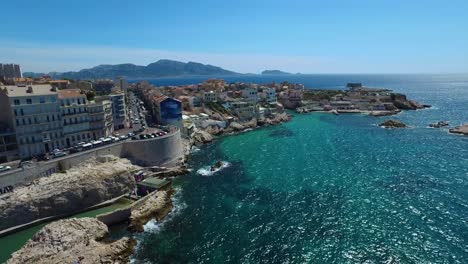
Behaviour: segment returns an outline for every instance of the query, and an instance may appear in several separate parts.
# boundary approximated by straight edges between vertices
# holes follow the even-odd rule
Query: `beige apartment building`
[[[106,137],[111,135],[114,131],[112,111],[112,102],[108,100],[103,100],[99,102],[89,102],[87,105],[90,121],[90,132],[92,139],[96,140],[102,137]]]
[[[88,141],[91,139],[90,128],[90,119],[87,106],[88,102],[85,94],[78,89],[66,89],[57,91],[61,110],[63,130],[63,135],[66,147],[70,147],[80,142]]]

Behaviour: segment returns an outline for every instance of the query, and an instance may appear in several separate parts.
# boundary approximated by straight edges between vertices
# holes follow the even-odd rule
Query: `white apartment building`
[[[256,88],[253,88],[249,87],[242,90],[242,96],[247,100],[251,102],[256,103],[257,102],[259,98],[258,97],[258,92]]]
[[[90,128],[90,120],[87,107],[88,102],[85,94],[78,89],[67,89],[63,90],[59,90],[58,95],[62,116],[63,136],[65,140],[65,147],[71,147],[80,142],[88,141],[92,138],[89,132]]]
[[[49,152],[56,148],[61,148],[65,143],[63,138],[61,110],[58,101],[58,95],[56,89],[48,85],[12,86],[0,86],[0,123],[8,124],[9,128],[13,128],[17,140],[19,157],[26,158]]]
[[[267,102],[268,103],[273,104],[277,102],[276,90],[273,88],[263,88],[263,90],[261,94],[261,98]]]

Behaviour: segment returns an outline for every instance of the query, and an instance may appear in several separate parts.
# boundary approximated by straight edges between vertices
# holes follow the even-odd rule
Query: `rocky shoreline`
[[[291,116],[284,112],[282,113],[278,113],[268,118],[259,119],[253,118],[251,120],[242,122],[238,121],[231,122],[228,127],[224,129],[217,126],[210,126],[202,130],[203,129],[198,130],[192,135],[193,143],[196,145],[200,145],[212,142],[214,138],[220,136],[233,135],[267,126],[280,124],[291,120]]]

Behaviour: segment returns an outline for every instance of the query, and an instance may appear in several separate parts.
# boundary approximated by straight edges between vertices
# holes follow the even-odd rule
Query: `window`
[[[17,111],[18,110],[14,109],[14,115],[17,116]]]
[[[21,116],[25,115],[24,114],[24,113],[23,109],[20,109]]]
[[[18,119],[16,119],[16,125],[19,126],[20,124]]]
[[[51,98],[50,96],[50,101],[54,103],[55,101],[56,103],[56,97],[52,96]],[[63,104],[62,105],[63,107]]]
[[[40,98],[40,103],[45,103],[45,98],[43,97]]]
[[[26,103],[28,104],[32,104],[32,99],[26,99]]]
[[[15,99],[14,101],[14,105],[20,105],[20,100],[19,99]]]

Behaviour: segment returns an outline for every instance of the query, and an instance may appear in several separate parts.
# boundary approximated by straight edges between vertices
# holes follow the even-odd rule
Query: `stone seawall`
[[[142,140],[130,140],[74,154],[44,162],[40,162],[31,168],[17,169],[0,174],[0,188],[2,189],[8,186],[15,187],[19,185],[29,183],[38,178],[51,175],[51,174],[62,170],[66,170],[83,162],[92,158],[105,155],[113,155],[117,157],[126,158],[132,161],[132,163],[144,166],[171,166],[176,164],[179,158],[183,157],[183,151],[182,140],[180,136],[180,130],[168,135],[157,138]]]
[[[168,167],[176,165],[179,159],[183,157],[183,146],[180,131],[175,131],[177,132],[158,138],[142,140],[128,141],[124,143],[121,157],[127,158],[137,165],[144,166],[159,166],[163,165]]]

